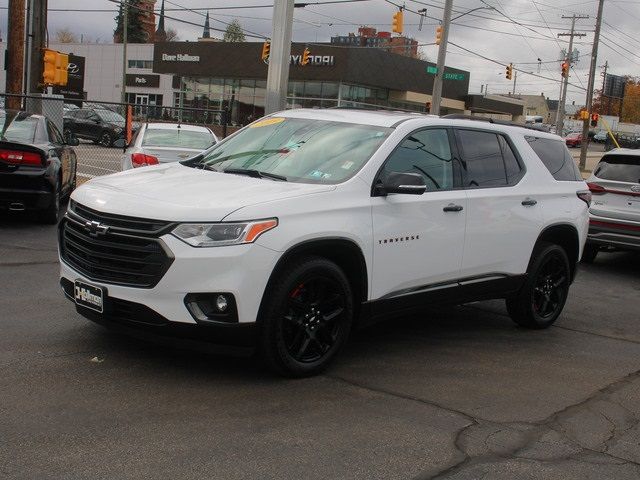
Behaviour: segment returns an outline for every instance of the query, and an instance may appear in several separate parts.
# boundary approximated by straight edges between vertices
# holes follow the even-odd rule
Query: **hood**
[[[204,150],[188,148],[180,147],[148,147],[146,146],[142,148],[143,153],[157,157],[160,163],[173,162],[185,160],[193,157],[202,152]]]
[[[102,212],[145,218],[173,221],[219,221],[237,209],[256,204],[330,191],[336,189],[335,185],[302,184],[247,177],[242,175],[220,173],[188,167],[178,163],[172,163],[151,167],[144,167],[102,177],[97,177],[79,187],[72,195],[73,201]]]

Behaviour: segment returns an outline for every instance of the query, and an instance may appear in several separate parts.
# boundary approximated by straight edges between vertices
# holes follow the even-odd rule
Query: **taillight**
[[[2,149],[0,152],[0,160],[10,164],[21,165],[29,165],[42,166],[42,158],[40,154],[32,152],[21,151],[15,150],[8,150]]]
[[[586,182],[590,192],[594,195],[601,195],[606,193],[606,189],[603,187],[595,183],[590,182]]]
[[[140,153],[134,153],[131,155],[132,163],[133,167],[135,168],[143,166],[156,165],[160,163],[157,157]]]
[[[582,190],[577,192],[576,193],[578,197],[578,198],[585,202],[588,206],[590,206],[592,199],[592,192],[589,190]]]

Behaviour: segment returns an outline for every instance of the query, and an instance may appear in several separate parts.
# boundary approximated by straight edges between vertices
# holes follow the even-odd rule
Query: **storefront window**
[[[322,82],[305,82],[304,95],[305,98],[322,98]]]
[[[339,86],[337,83],[323,82],[322,87],[322,97],[326,99],[337,99],[338,97]]]

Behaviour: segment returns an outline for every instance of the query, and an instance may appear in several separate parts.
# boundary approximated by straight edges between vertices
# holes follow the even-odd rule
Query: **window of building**
[[[151,60],[139,60],[131,59],[129,60],[128,61],[128,68],[150,69],[154,68],[153,67],[153,61]]]

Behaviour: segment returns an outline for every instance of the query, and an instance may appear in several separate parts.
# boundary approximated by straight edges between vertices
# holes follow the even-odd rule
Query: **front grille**
[[[60,224],[60,254],[63,261],[89,279],[106,283],[145,288],[152,288],[159,282],[168,269],[173,260],[168,250],[159,239],[152,235],[168,229],[171,223],[104,214],[82,207],[76,202]],[[105,233],[98,233],[86,227],[86,223],[96,222],[109,227]],[[135,226],[142,226],[142,228],[131,228]]]

